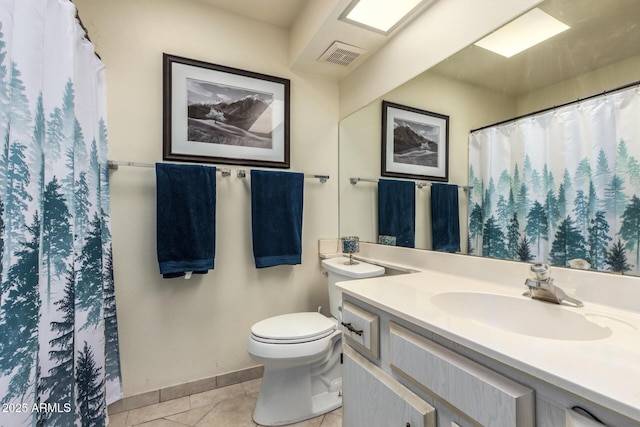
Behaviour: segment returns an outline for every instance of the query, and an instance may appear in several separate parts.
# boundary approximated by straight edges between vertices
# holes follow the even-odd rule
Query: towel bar
[[[155,163],[146,163],[140,162],[122,161],[108,160],[107,162],[109,170],[117,170],[121,166],[136,167],[155,168]],[[305,178],[310,178],[319,179],[321,183],[325,183],[330,177],[329,175],[305,174]],[[228,168],[219,168],[216,172],[220,172],[223,177],[227,177],[231,175],[231,170]],[[246,170],[240,169],[237,172],[237,178],[245,178],[247,174]]]
[[[357,177],[354,177],[350,178],[350,184],[355,185],[359,182],[367,182],[378,183],[378,179],[361,178]],[[416,186],[421,189],[421,188],[432,185],[432,182],[416,182]],[[465,191],[467,191],[474,188],[473,186],[458,186]]]
[[[120,161],[108,160],[107,162],[109,170],[118,170],[119,166],[140,167],[151,168],[155,168],[155,163],[129,162],[131,161]],[[227,168],[216,169],[218,173],[219,171],[223,177],[227,177],[231,175],[231,170]]]
[[[319,179],[321,183],[326,183],[330,176],[328,175],[308,174],[305,174],[304,177],[306,178]],[[247,176],[247,172],[245,170],[241,169],[237,171],[237,177],[240,178],[244,178]]]

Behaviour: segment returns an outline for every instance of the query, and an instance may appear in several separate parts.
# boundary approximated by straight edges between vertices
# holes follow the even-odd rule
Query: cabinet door
[[[343,422],[345,426],[354,427],[435,427],[435,409],[378,367],[372,364],[346,344],[344,350],[343,381]]]
[[[396,373],[410,380],[429,393],[438,397],[481,425],[491,427],[534,427],[534,391],[507,378],[428,339],[398,325],[390,321],[390,351],[389,360],[391,369]]]

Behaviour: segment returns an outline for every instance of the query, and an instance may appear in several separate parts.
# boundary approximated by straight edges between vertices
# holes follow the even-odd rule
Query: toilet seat
[[[322,315],[316,312],[304,312],[302,313],[294,313],[277,316],[263,320],[255,324],[251,328],[251,337],[256,341],[271,344],[299,344],[319,340],[329,336],[337,330],[337,323],[333,320]]]

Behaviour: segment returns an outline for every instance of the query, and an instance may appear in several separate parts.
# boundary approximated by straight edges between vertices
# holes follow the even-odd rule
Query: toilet
[[[248,343],[248,352],[254,360],[264,365],[264,372],[261,387],[252,419],[258,424],[266,426],[276,426],[294,423],[312,418],[339,408],[342,404],[342,369],[341,365],[342,333],[339,324],[342,294],[335,286],[336,282],[379,276],[384,274],[385,268],[362,262],[348,266],[349,258],[338,257],[323,260],[321,264],[327,273],[331,317],[327,317],[317,312],[307,312],[286,314],[273,317],[260,321],[253,325]]]

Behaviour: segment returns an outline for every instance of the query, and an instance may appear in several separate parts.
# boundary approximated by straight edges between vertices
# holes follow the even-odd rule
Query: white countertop
[[[609,327],[612,332],[610,336],[595,340],[567,340],[543,338],[510,332],[453,315],[439,308],[430,301],[432,296],[447,292],[471,292],[494,293],[523,299],[533,304],[548,304],[521,296],[527,287],[497,285],[489,282],[437,272],[424,271],[417,273],[343,282],[336,285],[344,292],[400,318],[456,342],[493,359],[522,371],[565,390],[569,391],[640,422],[640,317],[639,313],[586,302],[582,308],[552,306],[561,310],[576,311],[601,326]]]

